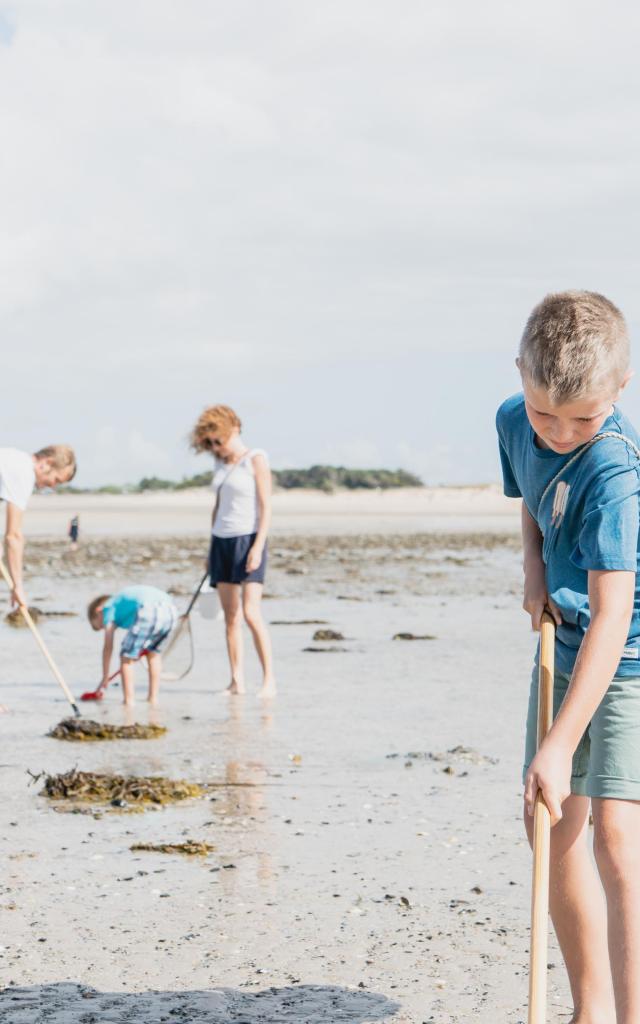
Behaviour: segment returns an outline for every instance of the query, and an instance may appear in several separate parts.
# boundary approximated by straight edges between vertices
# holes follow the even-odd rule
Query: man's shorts
[[[219,583],[241,584],[251,582],[264,583],[267,562],[267,545],[265,545],[261,562],[257,569],[249,573],[246,569],[247,556],[255,540],[256,534],[251,534],[225,538],[212,536],[211,546],[209,556],[209,570],[211,587],[215,587]]]
[[[614,677],[574,753],[571,780],[571,793],[597,798],[607,798],[640,801],[640,677]],[[538,684],[538,667],[536,663],[533,671],[527,720],[524,776],[536,752]],[[556,670],[554,682],[554,718],[558,711],[571,681],[569,676]]]
[[[144,651],[159,652],[177,621],[177,612],[175,606],[171,603],[166,602],[161,604],[151,605],[142,605],[138,610],[136,620],[124,637],[120,650],[121,657],[137,660]]]

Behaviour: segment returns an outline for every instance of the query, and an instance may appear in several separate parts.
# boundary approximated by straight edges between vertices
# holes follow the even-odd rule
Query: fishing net
[[[189,614],[187,613],[179,618],[162,651],[162,679],[169,681],[175,681],[183,679],[192,669],[195,655],[192,628]]]
[[[181,680],[187,675],[193,666],[195,655],[192,628],[190,618],[191,613],[208,577],[208,569],[201,579],[189,603],[185,612],[178,620],[162,652],[163,659],[162,678],[166,680]]]

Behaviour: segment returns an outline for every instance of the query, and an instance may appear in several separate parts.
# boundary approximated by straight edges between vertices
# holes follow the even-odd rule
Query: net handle
[[[209,569],[207,568],[194,593],[185,612],[182,617],[187,617],[192,610],[198,598],[205,583],[209,576]]]

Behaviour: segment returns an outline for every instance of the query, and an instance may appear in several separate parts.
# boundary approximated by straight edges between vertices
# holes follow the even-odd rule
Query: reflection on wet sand
[[[222,749],[230,755],[224,764],[224,780],[230,788],[220,791],[215,810],[216,818],[234,833],[240,832],[251,836],[251,859],[256,858],[256,877],[262,883],[270,883],[274,877],[272,849],[275,839],[269,826],[270,816],[267,796],[268,792],[269,774],[264,762],[256,758],[256,744],[264,740],[274,724],[274,711],[264,711],[257,717],[247,715],[244,702],[232,701],[227,719],[219,725],[216,737]],[[240,882],[236,871],[229,869],[222,871],[220,880],[226,892],[232,892],[246,884],[246,869]]]

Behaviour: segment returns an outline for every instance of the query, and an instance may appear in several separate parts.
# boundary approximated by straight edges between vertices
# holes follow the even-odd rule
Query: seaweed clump
[[[5,615],[4,620],[6,624],[16,628],[27,628],[27,623],[22,613],[20,608],[16,608]],[[33,606],[28,608],[29,613],[34,623],[36,623],[42,618],[42,611],[38,608]]]
[[[113,725],[86,719],[67,718],[63,720],[47,734],[52,738],[77,742],[82,741],[95,741],[124,739],[128,740],[137,739],[154,739],[164,735],[167,731],[166,727],[155,725],[145,725],[138,723],[130,725]]]
[[[320,647],[312,646],[303,647],[303,652],[320,653],[327,653],[348,652],[349,648],[334,646],[326,646]]]
[[[402,640],[406,641],[417,640],[433,640],[437,639],[434,635],[426,634],[416,635],[410,632],[398,632],[391,638],[394,640]]]
[[[313,641],[343,641],[345,638],[342,633],[331,629],[320,629],[315,631],[313,637]]]
[[[159,776],[147,777],[123,776],[79,771],[73,769],[65,773],[45,776],[44,787],[40,794],[52,800],[67,800],[88,803],[110,803],[115,806],[122,807],[128,804],[147,804],[160,805],[203,796],[206,792],[203,786],[183,780],[174,780]]]
[[[71,611],[45,611],[35,606],[30,606],[28,611],[35,624],[43,618],[76,617],[76,613]],[[20,608],[15,608],[6,615],[4,619],[5,623],[15,628],[27,628],[27,623]]]
[[[159,844],[149,843],[138,843],[134,844],[130,847],[131,851],[144,851],[171,854],[181,854],[189,856],[206,856],[215,850],[214,846],[203,841],[190,840],[180,843],[163,843]]]

